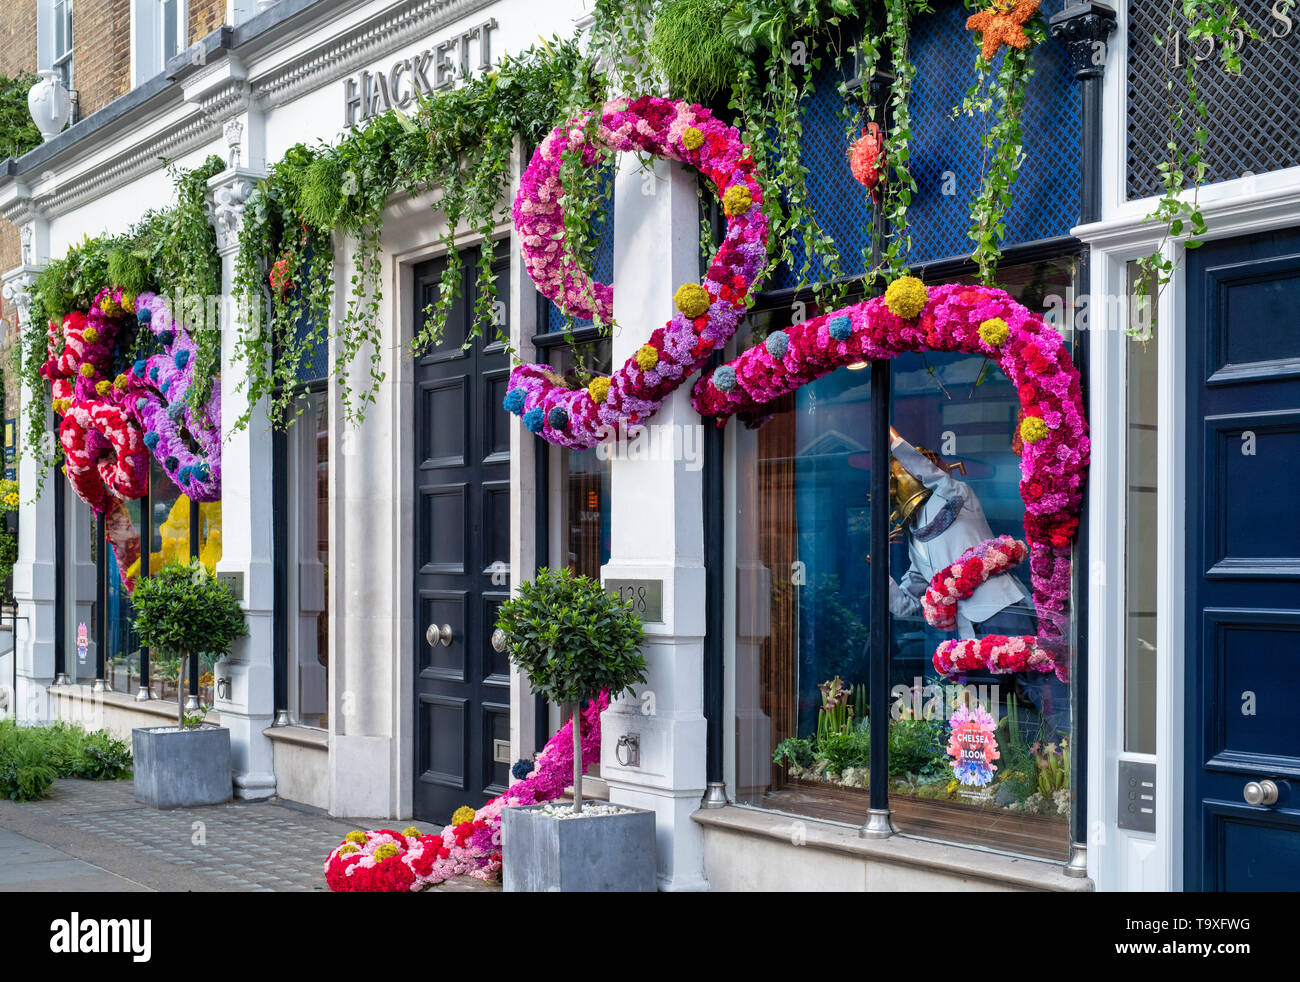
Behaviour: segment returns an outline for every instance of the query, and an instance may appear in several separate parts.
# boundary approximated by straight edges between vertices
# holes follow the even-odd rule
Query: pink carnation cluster
[[[697,105],[655,97],[607,102],[595,131],[595,142],[588,141],[584,118],[559,126],[538,148],[522,179],[513,211],[525,264],[540,292],[575,316],[612,320],[612,289],[589,279],[566,255],[560,177],[562,156],[568,148],[579,149],[586,165],[608,151],[644,152],[693,165],[709,177],[726,203],[727,230],[723,243],[710,265],[702,287],[708,307],[690,317],[680,310],[648,339],[647,345],[595,389],[570,390],[560,385],[546,365],[523,365],[513,371],[505,407],[523,416],[526,427],[550,442],[575,449],[591,448],[616,428],[645,421],[673,391],[733,335],[745,311],[747,296],[766,265],[768,224],[761,207],[763,191],[753,173],[755,161],[736,130]],[[594,293],[595,311],[586,297]]]
[[[1020,490],[1026,509],[1024,522],[1039,625],[1036,643],[1046,649],[1064,648],[1068,620],[1065,615],[1070,585],[1070,548],[1075,534],[1090,448],[1078,374],[1059,333],[1000,289],[949,283],[927,289],[927,303],[916,318],[905,319],[891,312],[882,296],[807,320],[785,330],[786,344],[773,345],[771,338],[695,382],[692,404],[701,415],[723,420],[739,412],[751,412],[843,365],[929,350],[977,353],[993,359],[1016,388],[1026,417],[1040,417],[1047,436],[1024,444]],[[995,345],[980,335],[980,325],[997,318],[1006,324],[1006,338]]]
[[[324,868],[328,885],[337,892],[417,891],[463,874],[482,880],[494,880],[501,870],[501,815],[504,808],[545,803],[561,796],[572,783],[574,759],[571,718],[559,729],[536,758],[532,773],[478,810],[472,820],[444,827],[437,835],[408,837],[389,830],[367,831],[364,847],[344,840],[327,858]],[[584,773],[599,756],[601,736],[600,715],[609,705],[608,693],[600,692],[581,713],[581,750]],[[399,854],[376,861],[372,854],[386,842],[398,846]]]
[[[942,630],[952,630],[956,625],[956,611],[958,602],[969,598],[980,585],[991,577],[1006,573],[1025,560],[1028,552],[1026,544],[1007,535],[1002,535],[977,544],[964,552],[951,564],[935,574],[922,600],[923,613],[928,624]]]
[[[982,638],[948,640],[940,643],[933,657],[933,663],[937,671],[945,676],[957,673],[984,671],[996,674],[1008,674],[1020,672],[1054,673],[1063,681],[1068,681],[1068,664],[1065,658],[1050,650],[1041,647],[1032,636],[1014,636],[989,635]]]

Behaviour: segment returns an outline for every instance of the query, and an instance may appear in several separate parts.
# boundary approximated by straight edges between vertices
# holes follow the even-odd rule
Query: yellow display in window
[[[169,562],[189,560],[190,501],[187,496],[181,494],[175,501],[166,519],[159,528],[161,549],[150,553],[150,570],[157,570]],[[221,506],[218,501],[199,503],[200,532],[204,537],[199,550],[199,560],[214,574],[215,568],[222,555]],[[139,576],[139,559],[127,570],[129,577]]]

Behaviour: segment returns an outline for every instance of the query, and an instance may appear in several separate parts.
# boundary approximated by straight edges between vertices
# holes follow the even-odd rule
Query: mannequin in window
[[[923,618],[921,599],[935,574],[956,560],[964,551],[993,536],[979,499],[969,485],[954,478],[940,457],[931,451],[912,446],[891,427],[891,503],[899,526],[907,538],[910,564],[900,584],[890,578],[890,611],[897,618]],[[985,580],[968,599],[957,602],[956,634],[963,639],[993,635],[1018,636],[1036,634],[1037,624],[1032,598],[1020,579],[1010,572]],[[1065,686],[1051,675],[1015,677],[989,675],[978,678],[1013,688],[1056,732],[1068,732],[1069,697]],[[932,640],[938,633],[926,626],[927,640]]]
[[[891,503],[907,536],[910,565],[899,584],[890,578],[890,608],[895,617],[922,617],[921,599],[935,574],[953,562],[966,550],[993,536],[979,499],[969,485],[954,478],[936,453],[913,447],[891,427]],[[1020,580],[1010,573],[985,580],[968,599],[957,603],[957,633],[960,638],[973,638],[993,634],[1018,635],[1035,633],[1036,629],[1030,595]]]

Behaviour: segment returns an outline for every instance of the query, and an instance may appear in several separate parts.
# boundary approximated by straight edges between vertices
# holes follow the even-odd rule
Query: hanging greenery
[[[42,137],[31,117],[28,104],[28,92],[38,80],[36,76],[27,72],[20,72],[12,77],[0,76],[0,160],[9,157],[19,157],[42,144]]]
[[[1225,71],[1235,74],[1241,71],[1240,44],[1247,38],[1258,40],[1258,35],[1231,0],[1169,0],[1165,36],[1154,39],[1164,50],[1164,75],[1169,102],[1168,157],[1157,165],[1163,192],[1146,220],[1165,226],[1165,233],[1153,253],[1137,261],[1144,290],[1157,299],[1172,277],[1178,264],[1164,251],[1169,242],[1186,234],[1184,245],[1187,249],[1199,248],[1208,229],[1199,204],[1199,192],[1208,171],[1209,106],[1197,83],[1195,56],[1186,58],[1182,73],[1187,93],[1180,99],[1174,89],[1176,74],[1174,38],[1184,30],[1188,48],[1196,52],[1207,40]],[[1295,0],[1279,0],[1287,10],[1294,9]]]
[[[207,323],[221,292],[221,272],[214,230],[207,217],[204,199],[208,180],[226,167],[223,160],[213,154],[194,170],[168,169],[176,188],[176,204],[171,208],[146,212],[137,223],[120,235],[84,239],[59,259],[52,260],[36,274],[27,321],[13,357],[21,359],[19,372],[28,392],[23,409],[26,424],[20,452],[33,455],[40,465],[35,493],[39,495],[47,471],[61,453],[45,420],[49,404],[48,386],[39,374],[50,343],[49,323],[73,311],[88,309],[97,293],[106,286],[116,286],[134,294],[150,290],[180,299],[174,309],[181,313],[198,346],[196,377],[204,383],[190,388],[189,405],[203,406],[220,365],[220,331]]]
[[[284,426],[296,416],[298,366],[330,341],[328,331],[333,323],[333,372],[347,422],[361,423],[384,378],[385,336],[377,317],[382,302],[380,236],[383,213],[392,195],[437,189],[436,207],[444,217],[447,261],[436,301],[424,312],[410,348],[416,354],[441,340],[449,312],[461,293],[462,246],[468,238],[480,245],[472,338],[492,327],[504,339],[508,328],[495,313],[498,290],[493,273],[497,228],[506,221],[516,138],[526,146],[537,143],[571,105],[592,101],[596,91],[589,67],[575,39],[553,39],[506,58],[496,70],[420,102],[413,117],[391,110],[350,133],[336,146],[293,146],[251,195],[245,211],[236,264],[235,293],[249,309],[237,341],[250,406],[267,397],[273,423]],[[353,241],[345,312],[336,322],[332,315],[337,245]],[[351,378],[358,357],[367,364],[364,379]],[[240,429],[250,421],[248,411],[232,425]]]
[[[1012,190],[1024,158],[1022,114],[1029,81],[1033,75],[1032,50],[1047,37],[1036,15],[1038,4],[1021,2],[1005,12],[999,9],[981,11],[969,18],[967,27],[980,32],[978,39],[981,49],[976,59],[975,78],[960,106],[953,112],[987,121],[981,139],[981,180],[971,203],[971,226],[968,236],[973,241],[972,258],[977,266],[980,283],[995,286],[996,270],[1006,232],[1005,217],[1013,202]],[[995,73],[992,61],[1004,43],[1007,49]],[[975,6],[974,0],[967,0],[968,9]]]

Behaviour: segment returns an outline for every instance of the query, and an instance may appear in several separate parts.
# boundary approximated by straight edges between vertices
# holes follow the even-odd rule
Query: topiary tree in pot
[[[555,703],[573,702],[574,778],[574,813],[582,813],[582,763],[580,721],[581,701],[605,690],[613,698],[632,689],[633,684],[645,682],[646,663],[639,650],[645,634],[629,602],[620,601],[593,579],[566,569],[553,570],[542,568],[533,581],[522,584],[518,594],[500,607],[497,623],[505,638],[505,649],[511,662],[528,676],[534,690]]]
[[[216,803],[229,800],[231,792],[230,731],[222,727],[203,727],[203,711],[188,717],[184,710],[185,670],[195,652],[206,666],[228,653],[233,643],[248,634],[243,611],[230,589],[214,577],[200,561],[170,562],[137,584],[131,598],[135,613],[134,625],[142,643],[160,655],[180,659],[177,684],[178,718],[177,727],[133,729],[135,799],[159,808]]]
[[[203,666],[210,668],[216,659],[228,653],[233,642],[248,635],[244,612],[229,588],[215,578],[200,561],[189,563],[176,561],[169,563],[137,584],[131,598],[135,614],[134,627],[143,644],[162,655],[180,657],[177,694],[178,702],[178,724],[184,729],[199,725],[200,720],[187,720],[183,705],[185,672],[193,654],[199,653]]]

